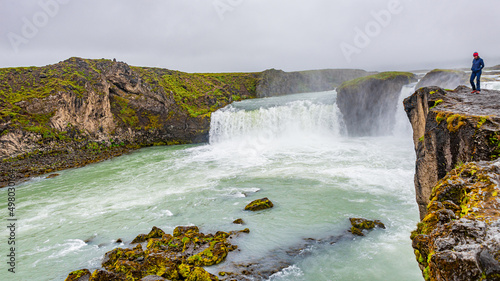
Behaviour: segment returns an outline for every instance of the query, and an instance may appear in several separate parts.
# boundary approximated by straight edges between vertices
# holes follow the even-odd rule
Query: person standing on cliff
[[[472,72],[471,74],[470,81],[472,88],[473,91],[470,93],[475,93],[479,94],[481,90],[480,87],[480,79],[482,72],[483,67],[484,69],[484,63],[483,59],[478,56],[480,55],[476,52],[473,54],[474,58],[472,64],[472,69],[471,67]],[[476,84],[475,86],[474,79],[476,79]]]

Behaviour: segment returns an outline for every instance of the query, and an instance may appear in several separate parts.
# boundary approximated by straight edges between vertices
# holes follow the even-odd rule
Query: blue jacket
[[[473,59],[472,66],[471,70],[474,72],[478,72],[482,70],[484,67],[484,62],[482,58],[477,58],[479,59]]]

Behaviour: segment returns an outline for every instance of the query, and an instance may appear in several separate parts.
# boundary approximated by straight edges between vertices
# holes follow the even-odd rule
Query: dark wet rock
[[[244,223],[243,219],[240,218],[235,220],[234,219],[233,224],[238,224],[243,225]]]
[[[305,238],[299,243],[286,248],[279,248],[271,250],[265,257],[244,262],[237,263],[233,262],[227,262],[219,268],[219,280],[225,280],[247,281],[254,280],[268,280],[270,276],[281,271],[286,268],[291,266],[301,260],[314,253],[315,249],[335,244],[342,240],[354,241],[349,229],[337,235],[328,236],[323,238]],[[356,226],[370,228],[373,224],[373,227],[384,227],[380,221],[370,221],[363,219],[355,219]]]
[[[426,74],[416,85],[416,89],[423,87],[435,86],[440,87],[446,89],[454,89],[461,85],[468,85],[469,75],[462,71],[458,70],[434,69]]]
[[[199,234],[199,228],[196,226],[179,226],[175,228],[173,232],[173,236],[176,237],[184,235],[195,235]]]
[[[117,243],[121,243],[124,241],[120,238],[119,238],[114,242]]]
[[[373,220],[375,221],[365,219],[363,218],[349,218],[350,222],[352,226],[350,230],[354,235],[363,236],[364,236],[362,230],[370,230],[376,227],[380,228],[385,229],[385,225],[381,222],[378,220]]]
[[[71,272],[65,280],[66,281],[88,281],[91,275],[90,271],[87,269],[81,269],[83,270],[78,270]]]
[[[249,203],[245,208],[245,210],[253,211],[257,211],[266,209],[273,208],[274,205],[273,204],[267,197],[264,198],[255,200]]]
[[[126,278],[126,277],[104,270],[96,269],[92,274],[89,280],[90,281],[110,281],[114,280],[119,281],[128,281]]]
[[[345,82],[341,86],[337,88],[337,104],[341,112],[349,135],[354,136],[383,135],[391,133],[396,122],[395,115],[400,93],[403,86],[416,81],[415,75],[411,73],[401,72],[385,72],[374,75],[363,77]]]
[[[52,178],[59,176],[60,176],[60,174],[54,173],[55,174],[51,174],[46,177],[47,179]]]
[[[160,229],[155,226],[154,226],[147,236],[146,234],[141,234],[136,237],[131,243],[141,243],[146,241],[151,238],[161,238],[161,237],[166,234]]]

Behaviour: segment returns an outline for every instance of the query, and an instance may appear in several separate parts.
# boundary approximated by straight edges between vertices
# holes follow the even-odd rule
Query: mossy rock
[[[139,280],[140,281],[165,281],[168,280],[162,277],[157,275],[149,275],[147,276],[146,276]]]
[[[82,281],[90,279],[91,273],[88,269],[80,269],[82,270],[77,270],[70,273],[65,280],[66,281]]]
[[[365,219],[363,218],[352,218],[348,219],[350,220],[352,226],[350,231],[355,235],[361,236],[365,236],[364,235],[361,230],[369,230],[374,228],[377,227],[385,229],[385,225],[381,222],[378,220],[373,220],[375,221]]]
[[[151,238],[161,238],[165,233],[164,231],[160,229],[155,226],[153,226],[152,230],[147,235],[145,234],[141,234],[136,237],[132,242],[133,244],[136,243],[141,243],[146,241]]]
[[[196,226],[179,226],[175,228],[173,232],[173,236],[176,237],[183,235],[194,234],[199,234],[199,228]]]
[[[243,219],[240,218],[235,220],[234,219],[233,224],[238,224],[243,225],[244,223]]]
[[[245,208],[245,210],[254,211],[264,210],[266,209],[273,208],[273,204],[267,197],[265,198],[255,200],[248,204]]]
[[[128,279],[127,278],[117,274],[108,271],[97,269],[92,274],[89,280],[92,281],[125,281]]]
[[[141,243],[132,249],[117,248],[106,253],[102,263],[103,270],[96,270],[89,280],[125,280],[129,281],[146,280],[170,280],[174,281],[193,280],[217,280],[219,278],[207,272],[201,267],[214,265],[223,262],[230,251],[236,250],[238,246],[230,244],[229,239],[236,237],[241,233],[248,233],[249,229],[227,232],[219,231],[214,234],[208,234],[200,233],[197,226],[177,226],[174,231],[174,235],[166,234],[159,228],[155,228],[147,235],[140,236],[148,241],[145,251]],[[73,272],[71,276],[78,277],[77,272]]]
[[[218,281],[219,279],[218,277],[211,274],[204,269],[200,267],[195,267],[189,274],[187,278],[186,277],[186,281]]]

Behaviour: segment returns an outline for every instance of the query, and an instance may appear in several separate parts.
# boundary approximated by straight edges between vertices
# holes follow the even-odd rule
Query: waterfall
[[[415,87],[417,83],[412,83],[404,86],[401,90],[398,100],[397,108],[395,114],[395,125],[393,131],[393,135],[398,136],[410,136],[411,140],[412,130],[411,125],[405,112],[403,103],[404,99],[411,95],[415,92]]]
[[[210,130],[210,145],[225,143],[238,142],[269,143],[275,141],[283,141],[287,143],[299,143],[313,138],[332,137],[340,136],[342,129],[342,118],[335,102],[336,96],[336,91],[312,93],[307,95],[301,94],[282,97],[265,98],[260,100],[257,104],[252,100],[235,103],[213,113]]]

